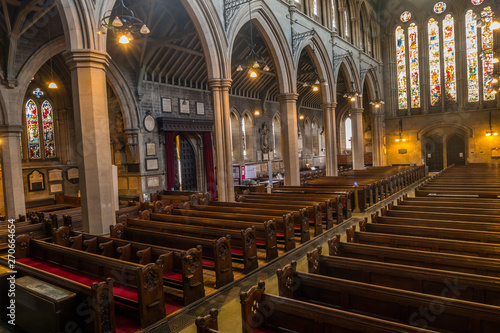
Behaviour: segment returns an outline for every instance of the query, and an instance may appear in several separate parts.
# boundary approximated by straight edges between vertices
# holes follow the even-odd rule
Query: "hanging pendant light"
[[[119,0],[113,9],[101,19],[101,27],[98,32],[100,34],[104,34],[106,30],[110,30],[119,36],[119,43],[123,44],[127,44],[134,39],[136,39],[149,34],[150,30],[145,23],[134,15],[133,11],[125,6],[123,0]]]

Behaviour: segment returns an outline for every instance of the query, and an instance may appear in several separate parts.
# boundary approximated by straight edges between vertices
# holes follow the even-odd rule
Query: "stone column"
[[[297,107],[296,102],[299,95],[292,93],[287,93],[278,95],[278,100],[280,104],[282,141],[282,151],[285,173],[285,185],[296,186],[300,185],[299,163],[298,152],[298,141],[297,118]]]
[[[383,157],[383,139],[384,135],[383,130],[383,111],[379,108],[373,108],[372,113],[372,143],[373,151],[372,149],[373,161],[373,166],[384,166]]]
[[[109,226],[115,223],[115,211],[113,205],[113,190],[109,126],[106,86],[106,69],[108,64],[109,56],[105,53],[92,50],[75,50],[64,53],[71,73],[77,148],[82,208],[83,228],[85,232],[100,234],[109,232]]]
[[[354,170],[360,170],[364,169],[364,151],[363,128],[363,121],[362,117],[363,109],[361,108],[352,108],[351,111],[352,137],[352,145],[353,167]]]
[[[6,218],[11,219],[18,218],[19,215],[26,215],[24,188],[24,184],[22,170],[22,155],[20,141],[21,140],[22,126],[18,125],[4,125],[0,127],[1,153],[2,172],[3,174],[3,187]]]
[[[212,91],[214,114],[214,136],[215,158],[218,198],[219,201],[235,201],[232,167],[231,144],[230,116],[229,90],[231,83],[231,79],[210,79],[209,84]]]
[[[336,120],[335,109],[336,103],[322,104],[323,111],[324,125],[325,148],[326,154],[326,176],[338,176],[337,147]]]

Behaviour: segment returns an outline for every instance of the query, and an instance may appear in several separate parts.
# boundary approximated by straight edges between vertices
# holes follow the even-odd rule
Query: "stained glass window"
[[[344,15],[345,31],[345,36],[347,37],[349,36],[349,32],[348,25],[349,23],[347,10],[344,10]]]
[[[352,125],[351,118],[347,118],[345,121],[345,134],[346,146],[346,150],[351,150],[352,144],[351,146],[352,134]]]
[[[475,5],[479,5],[483,3],[483,0],[471,0],[472,4]]]
[[[399,109],[407,109],[408,105],[407,98],[407,90],[406,67],[406,60],[405,39],[405,35],[404,30],[400,27],[396,27],[396,49],[397,67],[398,89],[398,105]]]
[[[438,23],[435,19],[431,19],[428,23],[429,54],[430,76],[430,89],[431,105],[436,105],[440,101],[441,95],[440,70],[440,55],[439,50],[440,46],[439,37],[439,28]]]
[[[53,113],[53,109],[50,103],[46,99],[42,104],[41,108],[42,110],[43,135],[44,146],[45,150],[45,158],[55,158],[56,156],[55,147],[54,130]]]
[[[479,93],[478,70],[478,52],[477,29],[476,21],[475,16],[472,10],[467,11],[465,20],[466,26],[466,32],[467,68],[468,90],[468,102],[475,102],[479,101]]]
[[[38,115],[38,111],[37,107],[35,103],[31,98],[26,103],[25,108],[27,131],[28,153],[29,159],[41,159],[40,147],[39,128]]]
[[[495,99],[495,96],[492,84],[493,84],[493,51],[492,53],[493,45],[493,31],[491,28],[491,20],[486,21],[482,28],[482,50],[484,55],[482,60],[483,74],[483,99],[486,101]],[[480,15],[485,16],[482,14],[492,15],[491,7],[486,7]]]
[[[401,14],[400,18],[402,22],[408,22],[411,18],[411,12],[407,11],[406,11]]]
[[[410,73],[410,78],[411,100],[411,107],[416,108],[420,107],[420,101],[419,78],[419,71],[418,48],[418,30],[416,24],[412,23],[408,29],[409,43],[409,51]]]
[[[446,96],[449,101],[456,101],[456,81],[455,48],[454,21],[454,19],[449,13],[443,21],[443,47],[444,59],[445,81],[445,90]]]
[[[319,0],[313,0],[313,13],[314,15],[318,15],[318,5],[317,1]]]
[[[331,0],[332,12],[332,27],[336,28],[336,19],[335,14],[336,8],[335,4],[336,0]]]
[[[245,127],[245,117],[246,116],[242,117],[242,140],[243,152],[246,157],[246,144]]]
[[[446,9],[446,3],[442,2],[439,2],[434,5],[434,12],[438,14],[443,13]]]

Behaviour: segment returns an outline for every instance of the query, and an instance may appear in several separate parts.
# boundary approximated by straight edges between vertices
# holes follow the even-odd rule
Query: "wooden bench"
[[[136,219],[120,218],[116,221],[127,227],[159,232],[168,234],[174,237],[180,235],[215,241],[221,237],[225,237],[229,240],[231,245],[230,249],[233,262],[243,264],[243,271],[245,274],[250,272],[258,267],[257,250],[256,244],[255,227],[253,226],[242,230],[222,229],[171,223],[160,221],[156,221]]]
[[[202,262],[204,268],[215,271],[216,284],[216,288],[221,287],[233,281],[232,261],[230,240],[225,237],[222,237],[216,240],[204,239],[180,235],[172,235],[164,233],[126,227],[120,222],[115,225],[110,227],[110,237],[115,238],[158,246],[188,250],[194,247],[202,246]]]
[[[182,225],[195,226],[199,226],[240,231],[255,227],[256,247],[264,247],[266,251],[266,262],[278,257],[277,236],[277,224],[275,219],[257,223],[251,222],[227,220],[186,216],[182,216],[163,213],[159,214],[146,212],[141,215],[142,219],[147,220],[172,223],[177,223]],[[169,207],[169,211],[173,211],[173,208]]]
[[[391,234],[422,237],[457,240],[470,242],[491,243],[500,244],[500,233],[480,231],[476,231],[459,229],[430,227],[426,226],[416,226],[394,225],[367,223],[367,221],[360,222],[360,231],[364,231],[372,233]]]
[[[16,264],[22,264],[50,272],[61,277],[91,286],[93,282],[105,281],[109,277],[114,277],[116,282],[113,292],[115,301],[130,307],[139,308],[140,327],[146,327],[165,317],[166,313],[163,292],[163,280],[160,267],[152,263],[145,265],[141,265],[110,258],[32,239],[27,235],[21,235],[16,238]]]
[[[500,307],[464,301],[454,298],[450,298],[413,292],[363,283],[313,274],[297,272],[295,260],[292,263],[277,271],[279,292],[280,296],[320,305],[338,308],[342,310],[364,314],[421,328],[459,332],[497,332],[500,325]],[[432,311],[438,303],[439,311]],[[425,316],[432,313],[436,316]],[[438,315],[445,319],[437,319]]]
[[[200,248],[192,248],[186,251],[181,250],[155,246],[113,238],[72,231],[66,226],[53,230],[52,239],[55,244],[78,250],[101,255],[125,261],[137,263],[141,265],[145,265],[151,263],[156,263],[162,268],[163,280],[165,285],[179,289],[183,291],[184,305],[187,305],[205,296],[202,265],[202,257]]]
[[[292,214],[294,221],[294,225],[295,235],[300,235],[300,242],[303,243],[310,239],[309,221],[311,219],[306,208],[290,210],[280,209],[268,209],[258,208],[258,204],[253,207],[249,207],[238,205],[240,203],[233,203],[233,205],[224,206],[224,202],[214,202],[216,205],[191,205],[187,203],[183,205],[183,210],[173,209],[174,214],[192,216],[201,216],[205,213],[216,216],[220,213],[226,214],[231,213],[238,216],[244,216],[243,219],[251,218],[252,215],[258,220],[263,218],[280,220],[283,219],[283,227],[281,231],[283,235],[288,234],[288,230],[286,226],[288,214]],[[317,213],[312,218],[316,220],[314,226],[322,225],[321,211],[319,206],[315,206],[315,210]],[[295,244],[286,244],[285,251],[295,247]],[[217,214],[212,213],[217,212]]]
[[[208,315],[202,317],[200,316],[196,318],[195,323],[197,329],[197,333],[215,333],[219,332],[218,329],[218,319],[217,321],[218,314],[218,310],[213,308],[214,309],[211,309]]]
[[[262,332],[296,332],[300,333],[321,332],[344,332],[397,333],[435,332],[420,328],[371,317],[364,315],[323,306],[311,303],[265,293],[265,283],[261,280],[258,285],[253,287],[247,292],[240,294],[242,321],[242,333],[250,333],[255,331]]]
[[[440,252],[482,257],[500,259],[500,245],[444,239],[408,236],[392,234],[383,234],[368,232],[359,232],[355,231],[355,226],[347,229],[347,242],[353,242],[374,245],[392,247],[403,248],[436,252]]]
[[[408,226],[415,226],[428,227],[452,229],[475,230],[489,232],[500,232],[500,224],[496,223],[490,223],[466,221],[439,220],[425,219],[419,219],[408,217],[379,216],[378,212],[371,214],[371,222],[377,224],[397,225]]]
[[[318,248],[307,253],[308,269],[309,273],[388,287],[427,294],[459,299],[474,302],[500,306],[500,278],[487,277],[462,273],[396,264],[336,256],[327,256],[321,255],[323,247],[319,246]]]
[[[283,193],[260,193],[250,192],[242,196],[246,199],[242,201],[255,198],[276,201],[294,201],[307,203],[312,204],[310,203],[318,202],[322,208],[322,212],[325,217],[326,226],[330,229],[333,225],[334,219],[338,224],[343,222],[343,201],[342,196],[338,195],[312,194],[303,195],[305,194]]]
[[[34,239],[42,239],[48,237],[50,237],[52,226],[48,221],[38,222],[38,217],[27,224],[24,224],[27,222],[20,222],[20,225],[16,225],[15,232],[16,236],[23,234],[27,234],[31,235]],[[0,229],[0,251],[4,250],[8,248],[8,236],[10,233],[10,229],[8,227]]]
[[[277,208],[281,208],[281,205],[294,206],[298,209],[305,207],[309,210],[309,216],[312,216],[310,212],[318,212],[314,205],[319,205],[321,208],[321,214],[328,216],[330,210],[328,207],[331,203],[331,199],[327,202],[308,201],[304,200],[290,199],[274,197],[273,198],[257,197],[245,195],[241,195],[236,198],[236,202],[241,202],[259,204],[272,204]],[[314,235],[317,236],[323,232],[323,228],[322,223],[315,224],[317,219],[310,219],[308,223],[313,224],[314,230]]]
[[[328,240],[329,255],[383,262],[443,270],[496,277],[500,277],[500,260],[494,259],[460,255],[399,248],[353,243],[340,242],[340,236],[338,235]]]

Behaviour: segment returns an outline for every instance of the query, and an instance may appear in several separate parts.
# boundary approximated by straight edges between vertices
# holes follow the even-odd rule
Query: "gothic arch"
[[[417,132],[417,138],[419,139],[425,136],[433,131],[441,128],[446,129],[446,128],[461,131],[467,135],[467,137],[473,137],[474,133],[473,129],[469,126],[463,123],[449,122],[445,121],[442,121],[438,122],[434,122]]]
[[[347,88],[348,92],[351,88],[351,84],[350,86],[351,80],[354,84],[354,88],[360,92],[362,88],[360,82],[358,70],[356,68],[356,64],[351,54],[349,54],[341,60],[341,62],[338,66],[335,77],[338,78],[339,71],[342,70],[344,76],[346,80]],[[337,83],[335,80],[335,91],[337,91],[336,87]]]
[[[296,92],[296,84],[295,67],[293,62],[293,58],[290,46],[285,34],[279,22],[272,11],[265,2],[259,0],[251,3],[252,20],[262,36],[270,53],[276,68],[276,76],[280,93],[292,93]],[[232,52],[237,34],[241,29],[249,20],[248,8],[244,4],[237,12],[234,16],[228,28],[228,38],[229,44],[226,55],[226,71],[230,72],[230,68]]]
[[[331,103],[336,102],[336,96],[333,82],[335,82],[334,77],[333,68],[331,63],[331,59],[327,50],[322,40],[315,35],[311,38],[310,38],[304,43],[300,44],[295,56],[294,61],[297,72],[298,70],[298,64],[301,53],[305,48],[308,52],[310,57],[314,63],[318,70],[318,73],[328,84],[325,89],[320,89],[322,103]],[[314,46],[315,52],[313,53],[312,51]]]

